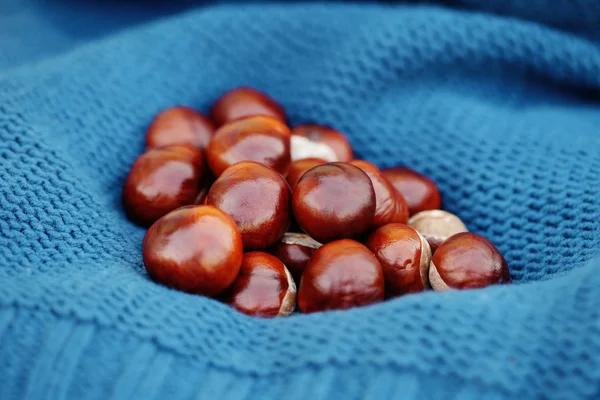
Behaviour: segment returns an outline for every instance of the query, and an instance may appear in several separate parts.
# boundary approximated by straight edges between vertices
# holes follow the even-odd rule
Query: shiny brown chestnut
[[[328,163],[326,160],[318,158],[307,158],[305,159],[293,161],[290,165],[289,171],[286,178],[289,184],[292,191],[296,188],[297,183],[304,173],[314,167],[320,165]]]
[[[300,282],[301,276],[306,266],[312,257],[315,251],[322,246],[321,243],[317,242],[305,234],[288,232],[283,236],[281,240],[270,248],[269,252],[275,256],[286,265],[296,282]]]
[[[208,146],[206,154],[208,163],[213,173],[217,178],[227,167],[241,161],[255,161],[267,165],[283,175],[287,173],[291,161],[290,156],[290,132],[287,126],[279,120],[270,117],[260,116],[254,116],[233,121],[224,125],[218,129]]]
[[[288,316],[294,311],[296,300],[296,285],[289,271],[281,261],[272,255],[264,252],[255,251],[244,254],[241,267],[239,273],[231,286],[224,291],[220,297],[221,300],[243,313],[251,316],[264,317]]]
[[[242,161],[226,169],[211,187],[206,198],[207,204],[215,206],[232,217],[240,229],[245,250],[258,249],[265,249],[280,240],[290,226],[292,214],[291,207],[291,192],[286,180],[274,170],[257,162]]]
[[[359,168],[347,163],[329,163],[312,168],[301,177],[293,193],[292,200],[292,206],[295,218],[302,230],[318,242],[325,243],[338,239],[355,237],[365,232],[372,223],[376,205],[374,188],[368,175]]]
[[[397,190],[403,195],[408,205],[411,216],[421,211],[441,209],[441,194],[439,189],[435,182],[426,176],[412,169],[405,167],[382,169],[383,174],[393,186]]]
[[[354,158],[354,153],[350,143],[344,134],[330,127],[314,124],[305,124],[294,127],[291,134],[304,137],[316,143],[330,147],[334,152],[337,158],[336,160],[330,160],[322,155],[329,154],[329,151],[325,150],[320,150],[324,153],[321,155],[313,155],[313,157],[326,158],[330,161],[348,162]],[[321,149],[326,149],[322,147]]]
[[[376,201],[376,208],[374,218],[372,224],[376,228],[391,223],[407,223],[409,215],[408,206],[402,195],[397,191],[393,187],[387,180],[376,165],[364,160],[353,160],[349,163],[364,171],[368,175],[372,182],[375,191]]]
[[[415,229],[425,237],[429,243],[433,254],[436,250],[446,239],[455,234],[468,231],[463,222],[455,215],[446,211],[440,210],[427,210],[416,214],[409,219],[408,224]]]
[[[166,215],[153,224],[145,235],[143,243],[143,261],[149,276],[155,281],[186,292],[208,296],[215,296],[231,285],[238,273],[242,262],[243,250],[241,234],[233,219],[215,207],[207,206],[186,206],[178,209]]]
[[[172,145],[188,145],[203,150],[206,148],[216,129],[213,123],[206,117],[190,107],[181,106],[177,106],[166,109],[161,112],[154,118],[149,127],[146,134],[146,144],[147,148],[154,148]]]
[[[241,118],[258,115],[270,116],[284,123],[287,119],[283,107],[270,97],[264,93],[256,89],[249,87],[240,87],[229,91],[222,95],[215,103],[211,111],[212,118],[219,126],[224,124]]]
[[[366,243],[367,247],[374,253],[381,265],[384,274],[386,298],[396,297],[404,294],[420,292],[429,288],[429,267],[431,259],[431,251],[427,240],[413,228],[404,224],[392,223],[381,227],[371,234]]]
[[[446,291],[452,289],[465,289],[482,288],[490,285],[511,283],[512,279],[505,259],[496,247],[487,239],[479,235],[467,232],[454,235],[442,243],[435,253],[430,266],[429,277],[432,288],[437,291]]]
[[[131,168],[123,188],[122,199],[125,211],[129,219],[141,225],[148,226],[169,212],[182,206],[194,204],[201,187],[204,168],[203,156],[200,150],[187,146],[181,146],[177,145],[148,150],[137,158]]]
[[[376,257],[363,245],[353,240],[343,239],[325,244],[317,250],[308,264],[302,276],[298,294],[298,306],[302,312],[307,313],[337,309],[345,309],[373,304],[384,300],[384,278],[381,266]]]

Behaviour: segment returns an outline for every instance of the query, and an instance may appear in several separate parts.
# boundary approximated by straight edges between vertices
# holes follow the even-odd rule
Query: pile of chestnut
[[[155,117],[148,129],[146,139],[147,149],[133,164],[123,188],[124,209],[131,220],[149,228],[143,240],[143,260],[149,277],[172,288],[216,298],[247,314],[265,317],[289,315],[297,306],[304,313],[361,306],[432,288],[437,291],[476,288],[512,282],[506,261],[494,245],[485,238],[469,232],[457,216],[441,210],[441,192],[431,179],[406,167],[381,170],[371,162],[355,159],[349,140],[337,130],[314,124],[299,125],[290,130],[283,108],[270,97],[255,89],[243,87],[226,93],[215,102],[209,118],[188,107],[178,106],[164,110]]]

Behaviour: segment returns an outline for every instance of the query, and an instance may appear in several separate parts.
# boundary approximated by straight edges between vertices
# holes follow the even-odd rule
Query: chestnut
[[[359,168],[347,163],[329,163],[312,168],[301,177],[293,193],[292,200],[293,213],[300,228],[318,242],[325,243],[338,239],[355,237],[365,232],[372,223],[376,205],[375,194],[372,183],[368,176]]]
[[[260,115],[269,116],[279,120],[283,123],[286,123],[286,116],[283,107],[270,97],[264,93],[256,89],[249,87],[240,87],[229,91],[222,95],[215,103],[212,108],[211,113],[212,118],[219,126],[237,119],[251,116]]]
[[[255,251],[244,254],[241,267],[239,273],[230,287],[225,290],[219,298],[223,301],[243,313],[252,316],[265,317],[289,316],[294,310],[296,301],[296,285],[290,273],[284,264],[274,256],[263,252]]]
[[[161,112],[154,118],[149,127],[146,134],[146,144],[147,148],[153,148],[171,145],[188,145],[203,150],[206,148],[215,131],[215,126],[209,119],[192,108],[183,106],[177,106],[166,109]]]
[[[200,150],[187,146],[177,145],[148,150],[137,158],[132,166],[124,184],[122,195],[122,200],[125,211],[129,219],[141,225],[148,226],[167,213],[182,206],[194,204],[201,189],[201,184],[204,168],[203,156]]]
[[[143,261],[149,276],[155,281],[186,292],[208,296],[215,296],[231,285],[238,274],[242,262],[243,250],[241,233],[231,217],[214,207],[208,206],[186,206],[169,213],[154,223],[146,233],[143,242]]]
[[[291,192],[285,179],[278,173],[272,169],[257,162],[242,161],[226,169],[211,187],[206,198],[206,204],[214,206],[231,216],[240,229],[245,250],[258,249],[265,249],[280,240],[290,226],[292,213],[291,208]]]
[[[419,292],[429,288],[429,267],[431,259],[431,251],[427,240],[412,227],[399,223],[393,223],[381,227],[371,234],[366,243],[367,247],[374,253],[381,265],[385,281],[385,294],[387,298],[395,297],[405,294]]]
[[[289,171],[286,178],[289,184],[292,191],[295,189],[297,183],[304,173],[314,167],[320,165],[328,163],[326,160],[318,158],[307,158],[303,159],[294,161],[290,164]]]
[[[325,244],[316,251],[306,267],[302,277],[298,292],[298,306],[302,312],[307,313],[336,309],[345,309],[367,305],[384,301],[384,278],[381,266],[376,257],[363,245],[347,238]]]
[[[291,161],[290,156],[290,132],[287,126],[279,120],[269,117],[255,116],[236,120],[226,124],[217,130],[208,146],[206,154],[209,166],[216,178],[228,167],[240,161],[255,161],[267,165],[283,175],[287,173]]]
[[[422,211],[440,209],[441,207],[441,194],[439,189],[435,182],[426,176],[412,169],[405,167],[398,167],[394,168],[388,168],[382,170],[383,175],[387,178],[394,188],[400,192],[404,197],[408,205],[410,214],[412,215]]]
[[[321,247],[321,243],[317,242],[305,234],[288,232],[283,236],[281,240],[270,248],[269,252],[283,262],[291,273],[296,282],[300,282],[301,275],[316,250]]]
[[[455,234],[468,231],[463,222],[455,215],[446,211],[440,210],[427,210],[416,214],[409,219],[408,224],[414,228],[426,238],[430,246],[433,254],[446,239]]]
[[[409,215],[408,207],[405,200],[401,194],[396,191],[383,175],[377,166],[365,160],[353,160],[349,163],[364,171],[370,178],[375,192],[376,200],[376,206],[375,215],[372,224],[376,228],[387,224],[396,222],[403,223],[407,222]]]
[[[346,162],[352,160],[354,157],[352,146],[344,134],[332,128],[325,126],[314,124],[303,124],[295,127],[292,131],[292,135],[304,137],[316,143],[327,145],[333,150],[337,157],[337,159],[332,161]],[[321,155],[313,155],[315,157],[326,158]]]
[[[464,232],[452,236],[441,244],[433,256],[429,273],[430,284],[435,291],[446,291],[452,289],[463,289],[482,288],[490,285],[511,283],[512,279],[505,259],[496,247],[487,239],[474,233]]]

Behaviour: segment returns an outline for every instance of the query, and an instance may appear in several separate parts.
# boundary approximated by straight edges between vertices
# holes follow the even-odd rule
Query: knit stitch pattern
[[[600,398],[600,7],[597,2],[580,0],[477,0],[395,3],[243,2],[63,0],[0,0],[0,399],[375,399]],[[415,294],[363,308],[267,320],[247,317],[212,299],[171,290],[148,279],[142,263],[141,244],[145,230],[126,220],[120,201],[122,184],[134,159],[143,151],[145,130],[153,116],[165,107],[183,103],[206,113],[220,93],[240,85],[250,85],[269,93],[287,109],[291,123],[316,122],[332,125],[347,134],[358,156],[385,167],[405,164],[434,178],[443,193],[444,208],[460,216],[470,230],[489,238],[506,257],[515,284],[478,290]]]

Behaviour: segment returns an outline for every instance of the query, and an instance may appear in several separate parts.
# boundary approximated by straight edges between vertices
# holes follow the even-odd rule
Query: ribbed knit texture
[[[582,0],[472,0],[419,3],[256,4],[186,1],[0,0],[0,399],[364,399],[600,398],[600,33],[600,3]],[[184,103],[205,112],[222,92],[242,84],[261,88],[286,106],[292,124],[313,121],[330,124],[347,133],[359,156],[382,166],[408,165],[433,177],[442,190],[445,208],[460,215],[471,231],[487,236],[505,255],[516,284],[471,291],[412,295],[366,308],[269,320],[246,317],[213,300],[168,289],[151,281],[143,268],[140,245],[145,231],[126,220],[120,203],[121,187],[130,166],[143,149],[145,128],[153,116],[164,107]]]

